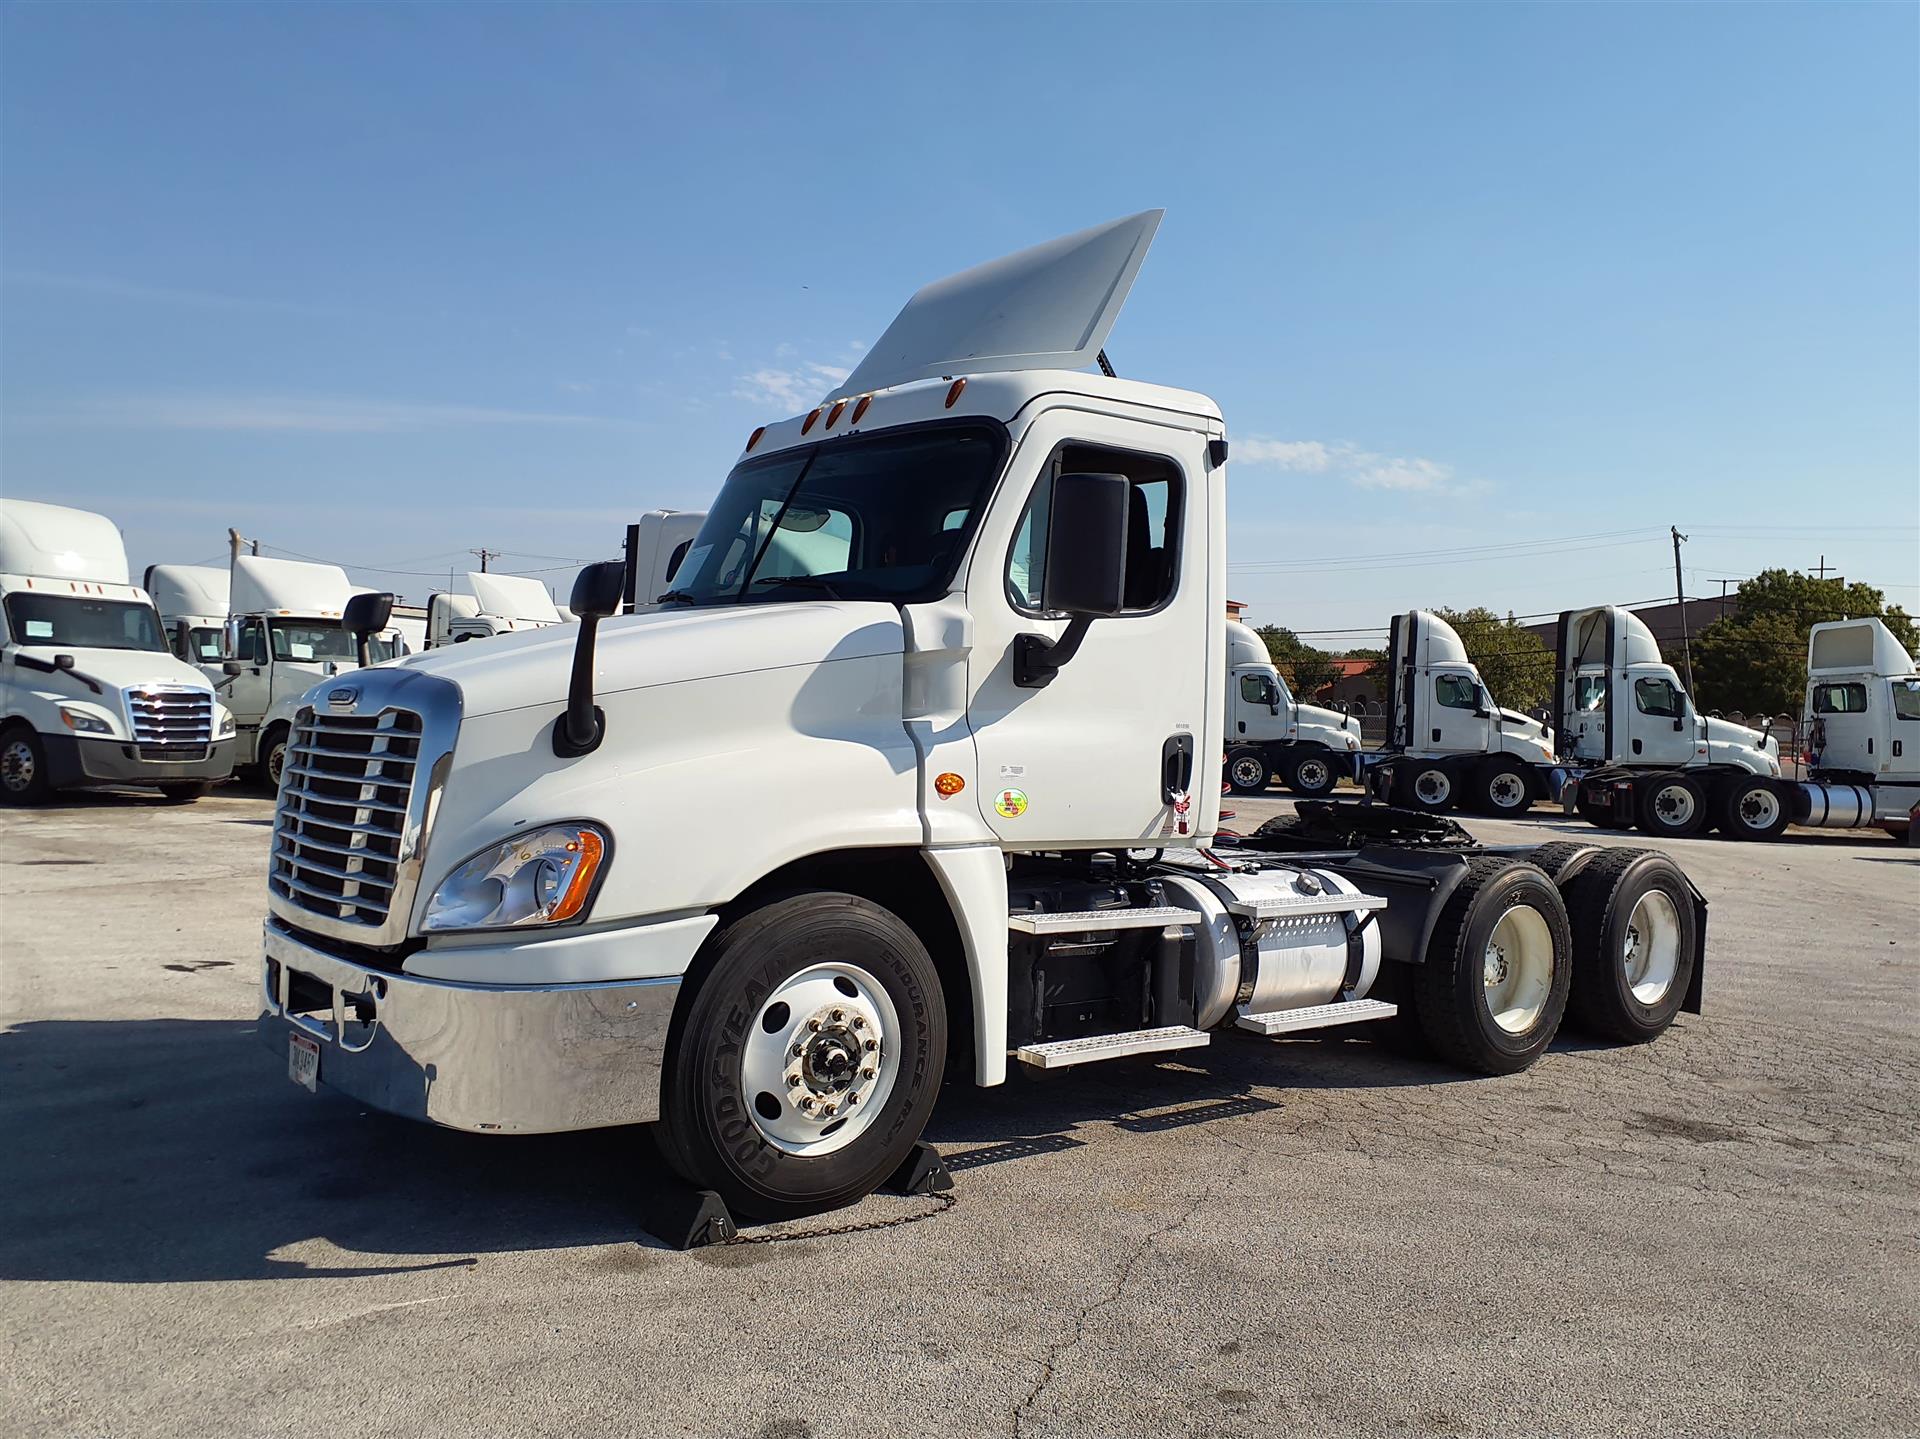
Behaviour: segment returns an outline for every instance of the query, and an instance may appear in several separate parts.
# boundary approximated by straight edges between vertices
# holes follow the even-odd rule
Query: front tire
[[[1508,817],[1525,814],[1532,806],[1535,796],[1532,777],[1524,766],[1514,759],[1495,756],[1482,763],[1474,777],[1473,806],[1478,813],[1492,817]]]
[[[1770,840],[1784,832],[1790,820],[1787,803],[1770,778],[1755,775],[1730,779],[1721,783],[1714,792],[1714,810],[1718,828],[1728,838],[1753,841]]]
[[[1678,864],[1659,850],[1613,848],[1596,857],[1566,883],[1565,896],[1573,936],[1574,972],[1568,1019],[1581,1030],[1626,1044],[1646,1042],[1664,1031],[1679,1012],[1691,985],[1697,945],[1696,914],[1691,890]]]
[[[277,794],[283,781],[289,731],[285,725],[278,725],[264,733],[253,775],[260,785]]]
[[[945,1060],[947,1021],[938,972],[920,939],[896,915],[865,899],[838,892],[808,892],[770,902],[717,929],[695,962],[669,1041],[662,1081],[659,1144],[670,1164],[695,1186],[714,1189],[736,1213],[770,1221],[854,1203],[888,1179],[918,1140],[935,1105]]]
[[[1234,748],[1227,756],[1226,771],[1228,784],[1234,793],[1252,795],[1266,792],[1271,778],[1271,771],[1265,756],[1259,749],[1249,746]]]
[[[1411,987],[1423,1032],[1438,1055],[1463,1068],[1490,1074],[1510,1074],[1529,1067],[1552,1041],[1565,1012],[1571,980],[1571,942],[1566,910],[1555,884],[1537,867],[1496,855],[1477,857],[1441,912],[1423,964],[1415,969]]]
[[[1340,777],[1330,752],[1323,750],[1308,750],[1290,757],[1286,773],[1286,786],[1294,795],[1306,798],[1320,798],[1332,793],[1338,783]]]
[[[1643,784],[1636,795],[1639,827],[1646,833],[1659,837],[1684,838],[1701,832],[1707,827],[1708,815],[1704,790],[1697,781],[1683,774],[1668,774],[1654,777]]]
[[[41,803],[50,791],[47,764],[44,748],[35,732],[24,724],[16,724],[0,735],[0,801],[10,805],[27,806]]]

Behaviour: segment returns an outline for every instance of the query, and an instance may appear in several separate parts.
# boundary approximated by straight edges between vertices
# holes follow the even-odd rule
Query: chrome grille
[[[383,929],[402,881],[401,866],[409,856],[409,821],[424,724],[419,713],[392,707],[371,715],[319,713],[303,708],[297,715],[288,741],[276,819],[269,880],[271,893],[294,906],[339,924]]]
[[[212,739],[214,701],[211,691],[186,687],[132,688],[125,693],[132,733],[141,759],[163,761],[190,761],[206,759]]]

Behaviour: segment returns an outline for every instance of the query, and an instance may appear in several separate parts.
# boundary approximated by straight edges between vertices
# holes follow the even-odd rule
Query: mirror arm
[[[552,745],[556,756],[564,758],[580,757],[597,749],[605,733],[604,713],[593,701],[593,672],[598,616],[590,613],[582,615],[574,653],[566,709],[555,722]]]
[[[1023,634],[1016,638],[1014,657],[1014,680],[1017,687],[1034,689],[1047,687],[1060,669],[1076,655],[1092,622],[1092,615],[1075,615],[1057,642],[1040,635]]]

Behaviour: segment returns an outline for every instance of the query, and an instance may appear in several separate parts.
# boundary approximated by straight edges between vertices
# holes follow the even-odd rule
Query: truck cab
[[[153,564],[146,569],[143,581],[159,612],[169,646],[177,657],[188,664],[218,666],[225,658],[225,625],[229,610],[230,571],[225,567],[167,564]]]
[[[1353,777],[1361,740],[1354,720],[1341,712],[1296,701],[1256,630],[1238,621],[1227,621],[1226,780],[1237,793],[1263,793],[1276,773],[1295,794],[1315,798],[1331,792],[1341,777]]]
[[[154,786],[169,800],[192,801],[233,770],[234,719],[203,676],[172,654],[151,596],[130,583],[124,543],[107,517],[53,504],[0,499],[0,801],[34,803],[55,790],[113,785]]]
[[[471,595],[448,591],[434,593],[428,598],[426,645],[428,650],[481,638],[562,624],[565,619],[544,584],[531,577],[470,571],[467,577]]]
[[[249,767],[256,781],[278,789],[293,715],[306,693],[321,682],[359,668],[356,640],[342,622],[347,599],[359,591],[338,566],[241,555],[232,561],[229,612],[225,625],[225,657],[217,663],[201,662],[202,671],[215,681],[235,717],[237,729],[236,765]],[[382,635],[371,642],[371,656],[377,663],[395,657],[394,638]]]
[[[1913,659],[1880,619],[1864,618],[1815,624],[1810,633],[1804,718],[1807,725],[1810,774],[1817,781],[1880,786],[1920,786],[1920,676]],[[1892,797],[1885,808],[1898,808],[1898,797]]]
[[[1454,627],[1437,614],[1417,610],[1394,616],[1389,629],[1389,687],[1392,709],[1387,744],[1374,768],[1377,784],[1395,803],[1427,812],[1441,812],[1462,805],[1493,816],[1521,814],[1539,799],[1554,796],[1558,761],[1554,732],[1533,718],[1497,704]]]

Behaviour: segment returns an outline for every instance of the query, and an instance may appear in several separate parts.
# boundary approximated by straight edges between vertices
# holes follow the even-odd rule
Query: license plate
[[[290,1036],[289,1059],[289,1078],[311,1092],[317,1092],[317,1085],[320,1060],[320,1047],[318,1042],[304,1035],[296,1034]]]
[[[1599,789],[1588,792],[1586,797],[1589,803],[1598,807],[1612,807],[1612,796],[1606,789]]]

